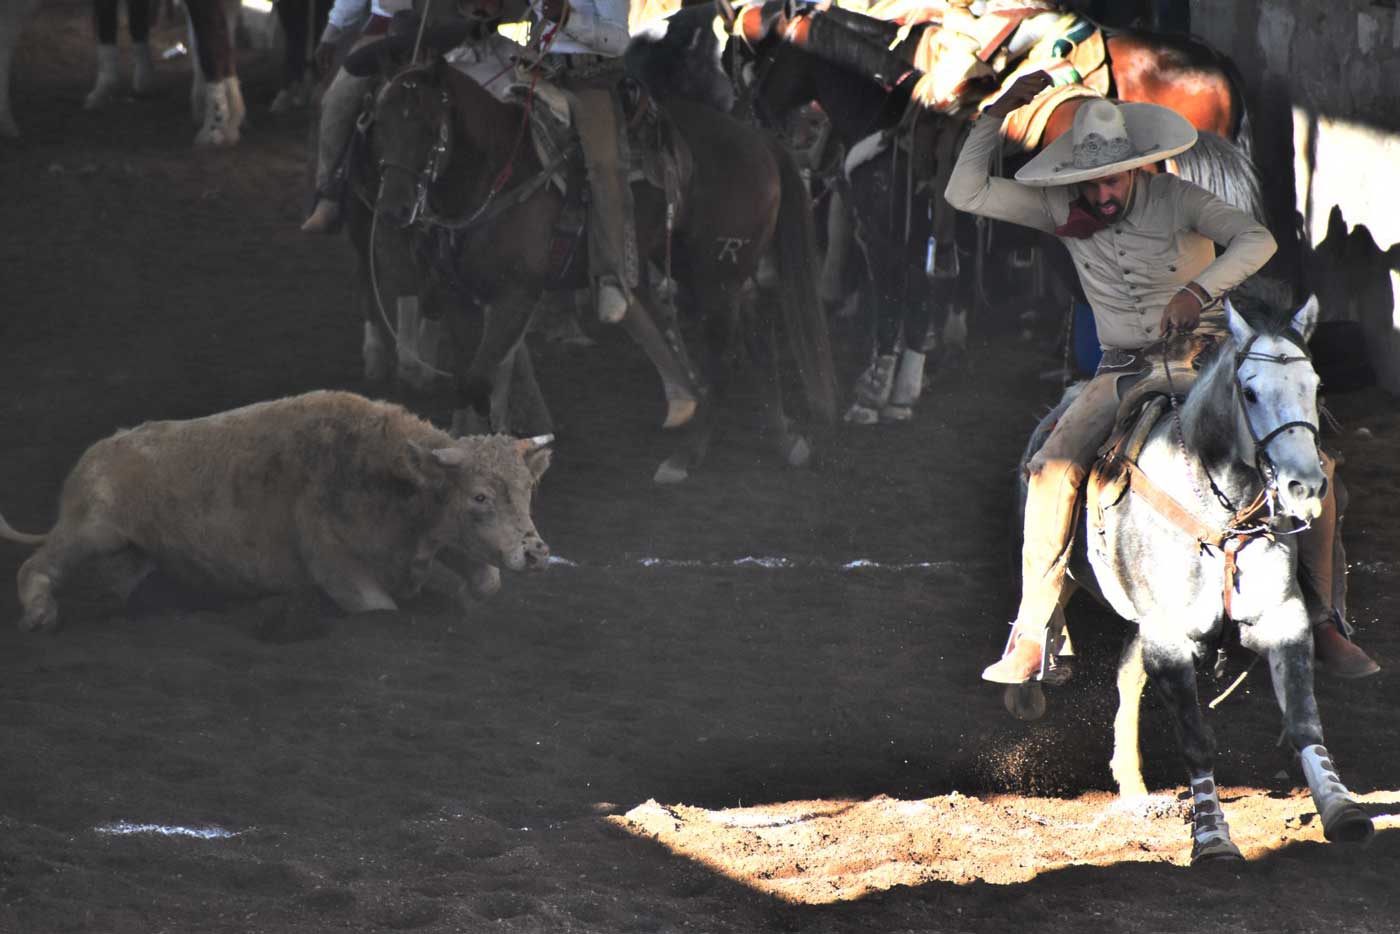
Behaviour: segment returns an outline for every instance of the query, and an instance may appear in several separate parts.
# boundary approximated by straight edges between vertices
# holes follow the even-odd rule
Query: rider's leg
[[[620,151],[622,126],[620,108],[612,81],[604,80],[597,85],[574,88],[570,94],[575,123],[583,150],[592,197],[589,204],[589,240],[590,270],[597,287],[597,311],[601,320],[610,323],[621,322],[630,304],[629,294],[638,282],[635,236],[631,235],[632,197]]]
[[[1344,612],[1345,560],[1340,533],[1342,516],[1337,497],[1338,481],[1335,474],[1335,460],[1323,453],[1323,468],[1329,482],[1322,513],[1307,530],[1299,534],[1299,578],[1303,588],[1312,625],[1316,667],[1337,677],[1358,678],[1378,673],[1379,667],[1366,653],[1347,638]]]
[[[330,182],[349,141],[363,99],[372,79],[353,76],[342,67],[337,73],[322,97],[317,152],[316,183],[317,200],[314,210],[301,227],[304,233],[330,233],[336,231],[340,218],[339,194],[331,190]]]
[[[1028,466],[1028,491],[1025,509],[1022,558],[1022,596],[1012,634],[1002,659],[983,671],[983,679],[1000,683],[1020,683],[1035,677],[1040,668],[1045,629],[1060,601],[1076,517],[1079,491],[1088,465],[1112,428],[1117,409],[1116,375],[1108,374],[1091,379],[1056,424],[1041,450],[1033,456]]]

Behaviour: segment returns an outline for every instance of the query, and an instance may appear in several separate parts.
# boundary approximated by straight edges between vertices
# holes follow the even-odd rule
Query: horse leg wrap
[[[1318,744],[1303,748],[1298,755],[1317,810],[1322,820],[1325,838],[1330,841],[1365,842],[1375,830],[1369,816],[1342,782],[1325,747]]]
[[[1242,855],[1230,838],[1229,829],[1219,802],[1213,772],[1191,778],[1190,783],[1193,801],[1193,844],[1191,858],[1192,865],[1202,862],[1223,859],[1243,859]]]

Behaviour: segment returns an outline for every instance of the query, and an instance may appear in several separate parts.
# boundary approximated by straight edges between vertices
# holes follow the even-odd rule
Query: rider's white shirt
[[[323,42],[334,43],[349,35],[358,35],[373,15],[391,18],[395,12],[412,9],[412,0],[335,0],[329,13],[326,26],[321,38]]]
[[[568,0],[569,12],[566,22],[554,39],[547,51],[559,54],[593,54],[611,57],[622,56],[629,41],[628,21],[630,6],[629,0]],[[540,0],[534,0],[530,7],[535,18],[539,18]]]
[[[499,33],[491,33],[485,39],[456,47],[445,55],[445,59],[457,70],[473,80],[499,99],[505,100],[511,87],[517,83],[515,64],[523,49],[519,44]]]

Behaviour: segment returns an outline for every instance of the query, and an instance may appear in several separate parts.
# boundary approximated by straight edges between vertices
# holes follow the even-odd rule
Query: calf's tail
[[[46,541],[48,535],[26,533],[20,532],[11,527],[2,515],[0,515],[0,537],[20,544],[41,545]]]

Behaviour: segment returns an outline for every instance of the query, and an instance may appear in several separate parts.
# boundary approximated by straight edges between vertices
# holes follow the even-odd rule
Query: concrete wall
[[[1400,11],[1395,0],[1191,0],[1192,31],[1231,56],[1244,74],[1255,131],[1255,161],[1260,165],[1276,233],[1298,227],[1298,241],[1283,247],[1322,299],[1324,319],[1360,321],[1365,329],[1367,351],[1383,385],[1400,394],[1400,183]]]

